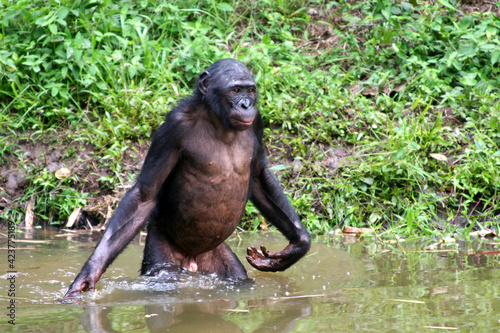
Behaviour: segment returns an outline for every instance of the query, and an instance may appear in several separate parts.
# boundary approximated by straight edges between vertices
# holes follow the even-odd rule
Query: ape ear
[[[207,79],[210,75],[211,74],[207,71],[204,71],[204,72],[200,74],[198,81],[198,88],[200,92],[204,95],[208,92],[208,89],[209,85],[207,81]]]

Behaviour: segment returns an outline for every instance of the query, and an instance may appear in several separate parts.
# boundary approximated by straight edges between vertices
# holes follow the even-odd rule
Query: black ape
[[[268,168],[264,145],[262,141],[263,127],[261,118],[256,107],[257,94],[256,86],[251,74],[243,64],[233,59],[224,59],[215,63],[200,75],[194,95],[183,101],[169,113],[155,135],[140,174],[135,185],[126,194],[120,203],[97,247],[69,288],[65,298],[87,289],[93,290],[97,281],[111,263],[148,220],[148,230],[141,274],[151,272],[167,263],[175,264],[191,271],[214,273],[223,278],[247,279],[247,275],[243,266],[231,250],[223,243],[234,231],[242,216],[246,202],[249,198],[266,218],[276,226],[291,242],[283,251],[272,254],[262,245],[262,255],[253,247],[248,248],[247,261],[257,269],[265,271],[283,271],[303,257],[310,247],[309,235]]]

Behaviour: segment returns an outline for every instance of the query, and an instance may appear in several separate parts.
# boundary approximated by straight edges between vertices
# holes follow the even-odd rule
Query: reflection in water
[[[26,240],[48,240],[42,243],[18,243],[16,250],[16,264],[19,272],[16,278],[16,326],[8,325],[6,320],[0,321],[0,332],[226,332],[343,332],[362,331],[421,332],[432,326],[465,331],[497,331],[500,327],[500,255],[466,255],[474,253],[498,251],[499,243],[489,240],[434,246],[432,240],[396,243],[351,239],[325,239],[314,244],[306,257],[290,269],[282,273],[270,273],[260,272],[247,265],[252,282],[237,284],[220,280],[213,276],[169,269],[157,276],[151,277],[138,276],[143,246],[137,238],[112,265],[97,285],[97,291],[94,295],[85,294],[77,298],[70,304],[61,302],[61,297],[99,239],[99,234],[83,236],[35,231],[34,235],[27,235]],[[244,258],[246,246],[265,244],[272,250],[282,248],[285,244],[283,237],[272,234],[240,235],[230,238],[229,244],[239,257]],[[0,283],[0,306],[7,304],[7,283]],[[0,238],[0,248],[5,248],[5,241]]]
[[[238,306],[238,302],[230,301],[226,302],[213,302],[182,304],[160,304],[144,306],[146,326],[150,332],[244,332],[237,324],[226,318]],[[276,305],[281,309],[272,313],[268,319],[251,332],[267,332],[271,331],[282,332],[292,332],[300,318],[304,318],[312,314],[312,305],[305,299],[280,301]],[[113,323],[110,319],[113,308],[94,305],[84,307],[84,312],[82,316],[82,325],[87,332],[118,332],[113,327]]]

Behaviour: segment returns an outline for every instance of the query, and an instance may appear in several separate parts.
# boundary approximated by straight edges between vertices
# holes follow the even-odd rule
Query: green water
[[[324,238],[316,240],[306,258],[283,273],[264,273],[251,268],[244,259],[246,246],[263,244],[273,251],[281,250],[287,243],[277,234],[233,235],[227,243],[244,262],[253,283],[236,285],[219,280],[212,276],[183,273],[179,276],[138,277],[144,239],[135,239],[110,267],[97,285],[98,291],[92,296],[87,294],[78,302],[71,304],[62,303],[61,298],[98,241],[99,234],[60,237],[60,233],[44,231],[27,238],[48,241],[44,243],[16,243],[15,269],[18,273],[15,280],[9,281],[6,237],[0,235],[0,274],[3,281],[0,285],[0,332],[294,332],[437,332],[445,331],[468,332],[500,332],[500,254],[465,255],[469,253],[499,251],[500,243],[487,239],[433,246],[433,239],[395,243],[384,243],[372,240],[361,241],[354,238]],[[15,325],[9,324],[9,287],[15,285]],[[15,235],[20,240],[27,237],[23,232]]]

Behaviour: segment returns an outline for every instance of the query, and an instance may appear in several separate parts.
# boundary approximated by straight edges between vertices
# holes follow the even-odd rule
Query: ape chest
[[[189,173],[203,183],[210,183],[215,184],[225,180],[238,183],[241,182],[248,182],[251,166],[253,151],[253,145],[248,143],[238,143],[230,145],[216,144],[213,142],[209,145],[194,145],[189,147],[183,152],[182,161],[183,159],[184,172]]]

